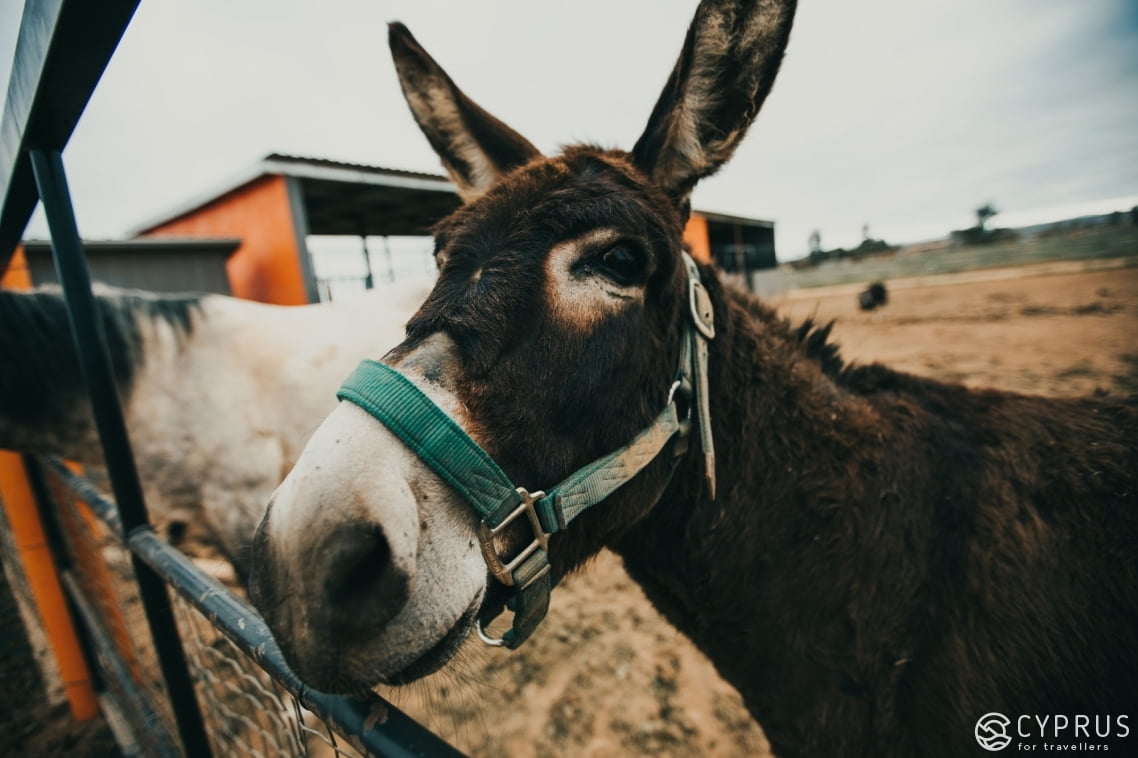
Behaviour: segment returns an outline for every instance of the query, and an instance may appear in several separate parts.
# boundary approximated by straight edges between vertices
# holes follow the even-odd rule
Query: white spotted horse
[[[426,296],[422,284],[335,304],[292,307],[271,306],[218,295],[158,295],[135,290],[119,290],[99,285],[96,300],[146,499],[154,522],[172,525],[196,522],[234,562],[239,574],[246,573],[248,548],[269,496],[288,472],[312,432],[335,405],[335,390],[342,378],[359,360],[402,336],[403,325]],[[0,448],[54,455],[94,466],[103,463],[89,403],[68,327],[65,303],[57,287],[26,292],[0,291]],[[366,332],[349,327],[367,323]]]

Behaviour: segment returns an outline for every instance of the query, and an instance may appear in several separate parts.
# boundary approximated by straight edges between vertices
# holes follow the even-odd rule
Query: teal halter
[[[579,514],[601,502],[651,463],[674,438],[673,466],[686,451],[692,412],[698,417],[706,480],[711,497],[715,498],[715,467],[708,398],[708,341],[714,337],[713,313],[709,296],[690,257],[685,252],[691,321],[686,325],[679,366],[663,411],[627,445],[585,466],[549,490],[532,492],[514,485],[493,459],[429,398],[397,370],[367,359],[346,379],[337,396],[362,408],[388,428],[470,504],[481,518],[480,539],[483,555],[493,576],[514,591],[506,604],[515,613],[512,626],[501,638],[489,637],[483,629],[502,609],[478,620],[478,634],[487,644],[516,648],[532,634],[546,613],[553,584],[548,557],[549,536],[567,527]],[[494,540],[509,524],[525,515],[535,538],[509,561],[500,554]],[[688,414],[680,419],[676,395],[687,400]]]

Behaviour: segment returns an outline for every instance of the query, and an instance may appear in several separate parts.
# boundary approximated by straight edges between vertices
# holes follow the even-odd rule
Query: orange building
[[[303,304],[319,301],[319,291],[306,239],[310,235],[387,236],[428,234],[432,225],[460,205],[452,184],[441,176],[330,161],[271,154],[234,181],[135,230],[136,236],[235,238],[242,241],[227,263],[231,291],[235,296],[279,304]]]
[[[317,159],[271,154],[228,184],[139,227],[134,233],[140,237],[233,238],[241,242],[228,260],[227,269],[232,295],[277,304],[302,304],[320,301],[320,289],[306,240],[309,235],[386,236],[428,235],[432,225],[460,205],[453,184],[443,176]],[[696,258],[705,261],[715,259],[726,272],[775,266],[773,222],[695,211],[684,235]]]

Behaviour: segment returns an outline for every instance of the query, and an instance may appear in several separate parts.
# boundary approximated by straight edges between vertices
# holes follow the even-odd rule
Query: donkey
[[[334,406],[337,382],[360,358],[400,337],[404,323],[427,295],[421,286],[341,304],[294,307],[270,306],[218,295],[163,295],[99,286],[96,300],[148,505],[156,522],[201,522],[241,573],[246,573],[248,548],[269,496],[288,471],[311,433]],[[0,290],[0,448],[54,455],[93,465],[103,464],[93,418],[68,327],[66,307],[57,287],[27,292]]]
[[[467,97],[401,24],[389,28],[395,66],[412,113],[458,186],[465,204],[435,230],[440,278],[398,345],[379,361],[362,364],[276,494],[255,537],[250,592],[296,672],[316,689],[344,692],[414,680],[443,666],[473,630],[491,644],[519,645],[544,611],[542,593],[605,546],[613,549],[659,610],[700,648],[738,692],[780,756],[958,756],[975,749],[976,720],[986,714],[1121,713],[1138,703],[1138,412],[1133,399],[1048,399],[942,383],[877,366],[845,366],[823,327],[788,325],[762,302],[725,286],[713,268],[688,264],[680,242],[692,187],[730,158],[769,92],[790,34],[794,0],[700,3],[679,57],[643,133],[630,153],[579,144],[550,159]],[[506,599],[516,612],[512,628],[500,637],[488,627]],[[502,494],[509,516],[485,505],[484,492]],[[601,493],[586,508],[568,497],[591,487]]]

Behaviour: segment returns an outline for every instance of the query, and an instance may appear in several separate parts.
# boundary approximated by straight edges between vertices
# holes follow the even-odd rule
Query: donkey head
[[[437,285],[407,327],[406,339],[382,360],[412,382],[489,454],[513,482],[537,491],[633,439],[665,406],[680,356],[690,297],[680,241],[691,188],[730,158],[771,87],[789,34],[794,0],[755,2],[703,2],[697,11],[682,52],[646,127],[631,153],[577,145],[550,159],[467,97],[401,24],[391,25],[390,43],[405,96],[416,119],[456,184],[465,204],[436,228]],[[390,431],[355,404],[344,402],[321,425],[272,501],[255,541],[252,594],[297,673],[315,687],[339,692],[414,679],[442,666],[471,630],[480,609],[495,596],[479,544],[479,518],[456,492]],[[551,541],[548,547],[553,576],[561,576],[646,517],[670,482],[671,456],[662,456]],[[500,535],[505,544],[530,541],[528,524]]]

